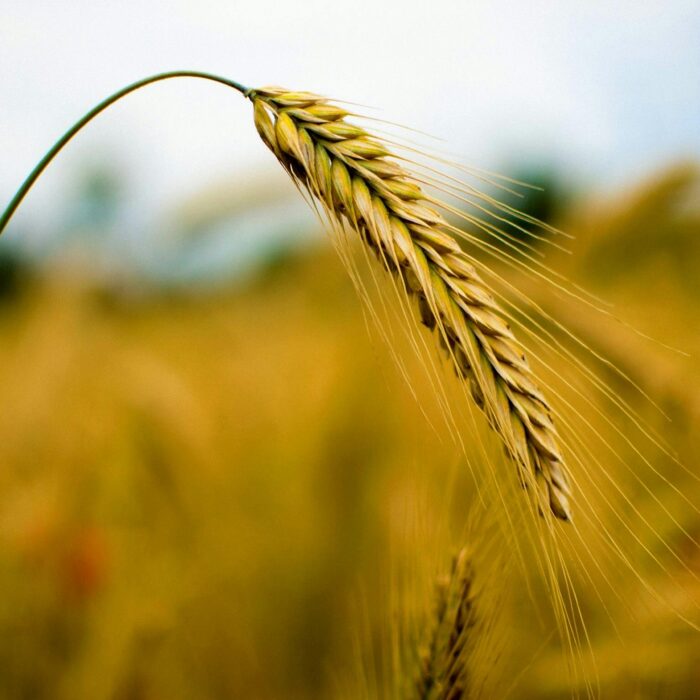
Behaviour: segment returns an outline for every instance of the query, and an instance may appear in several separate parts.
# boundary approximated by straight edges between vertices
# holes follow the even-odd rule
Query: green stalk
[[[153,83],[169,79],[186,77],[203,79],[219,83],[234,89],[248,97],[250,90],[237,82],[212,74],[196,71],[172,71],[151,76],[130,84],[103,100],[66,131],[37,164],[22,184],[0,217],[0,235],[1,235],[25,196],[49,164],[80,130],[87,125],[90,121],[115,102],[134,91]]]

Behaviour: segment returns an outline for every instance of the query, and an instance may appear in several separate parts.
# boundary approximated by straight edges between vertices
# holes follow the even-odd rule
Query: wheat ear
[[[426,645],[420,652],[420,668],[415,687],[415,697],[419,700],[460,700],[469,697],[468,645],[472,641],[471,634],[478,621],[474,602],[473,572],[468,550],[462,549],[453,560],[450,574],[438,580],[433,627]]]
[[[246,91],[254,106],[254,118],[258,133],[296,183],[318,200],[333,224],[354,228],[383,264],[418,301],[422,322],[439,334],[458,375],[469,384],[473,398],[502,439],[509,457],[520,467],[522,484],[536,484],[540,509],[547,506],[555,516],[566,521],[571,517],[568,500],[570,490],[549,407],[539,388],[526,359],[493,295],[451,234],[449,224],[430,203],[436,202],[424,193],[416,177],[404,168],[382,140],[345,119],[349,112],[318,95],[272,87]]]

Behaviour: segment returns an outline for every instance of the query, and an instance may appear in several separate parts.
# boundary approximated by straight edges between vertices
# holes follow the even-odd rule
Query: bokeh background
[[[391,673],[385,643],[396,571],[429,582],[466,537],[477,548],[494,538],[473,525],[474,486],[461,455],[446,433],[430,384],[399,339],[397,347],[415,381],[407,387],[386,346],[365,322],[362,304],[326,236],[255,133],[248,103],[219,86],[182,79],[136,92],[104,114],[72,143],[32,190],[0,242],[0,698],[291,698],[381,695]],[[352,2],[37,2],[29,0],[0,7],[0,207],[58,135],[103,96],[144,75],[179,68],[213,71],[250,85],[283,84],[365,104],[373,114],[427,131],[464,162],[538,184],[516,205],[575,235],[569,255],[548,253],[547,263],[611,302],[630,325],[690,354],[689,358],[581,311],[545,289],[531,293],[640,384],[672,420],[668,422],[636,394],[624,395],[673,448],[685,470],[657,449],[648,458],[687,498],[661,482],[651,482],[654,495],[617,475],[673,553],[660,572],[641,570],[674,600],[674,614],[645,594],[639,580],[600,554],[599,568],[576,581],[598,663],[567,669],[563,646],[522,589],[520,575],[502,576],[500,653],[488,662],[492,697],[568,698],[595,678],[602,698],[696,698],[700,684],[700,641],[678,612],[692,618],[699,592],[700,552],[678,533],[677,523],[697,538],[700,373],[692,359],[700,350],[700,7],[697,2]],[[610,577],[635,614],[619,613],[604,584]],[[663,559],[669,549],[642,534],[643,544]],[[630,552],[641,545],[624,532],[619,536]],[[632,448],[611,434],[620,453]],[[529,594],[544,597],[543,583]]]

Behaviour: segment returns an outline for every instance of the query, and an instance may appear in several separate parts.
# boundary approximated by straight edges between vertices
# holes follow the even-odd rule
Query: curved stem
[[[0,217],[0,235],[2,233],[21,202],[39,177],[54,158],[73,137],[94,118],[108,107],[126,95],[147,85],[157,82],[173,78],[189,77],[203,79],[219,83],[238,91],[247,97],[250,93],[249,89],[234,81],[212,74],[196,71],[172,71],[151,76],[130,84],[106,98],[87,113],[67,131],[60,138],[37,164],[22,184]]]

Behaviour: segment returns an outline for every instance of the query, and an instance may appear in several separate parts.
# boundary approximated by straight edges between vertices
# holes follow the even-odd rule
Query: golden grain
[[[423,191],[417,177],[402,166],[387,145],[361,127],[344,121],[349,112],[312,93],[269,87],[246,92],[254,105],[254,120],[261,137],[296,183],[308,191],[321,205],[334,225],[347,226],[358,232],[387,270],[397,275],[403,287],[417,300],[423,324],[437,331],[458,375],[469,385],[471,395],[505,445],[506,452],[519,469],[520,481],[526,486],[534,485],[540,512],[548,509],[559,519],[570,520],[569,498],[570,488],[549,405],[503,313],[490,290],[449,231],[450,226]]]

